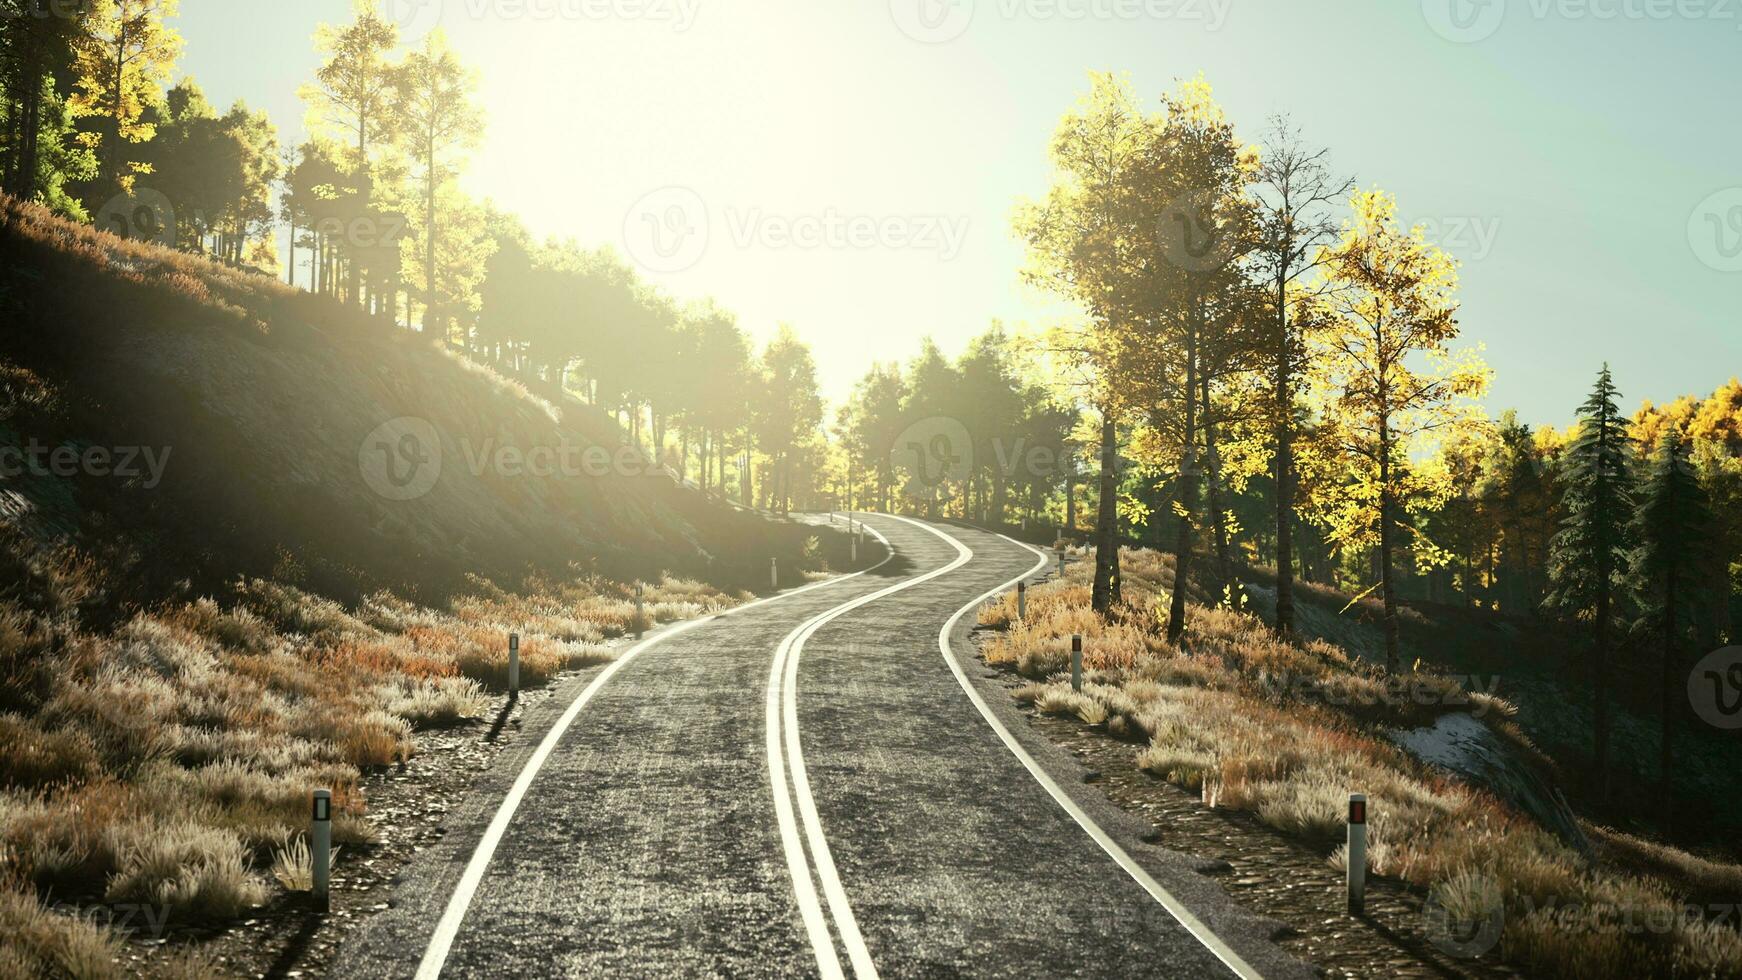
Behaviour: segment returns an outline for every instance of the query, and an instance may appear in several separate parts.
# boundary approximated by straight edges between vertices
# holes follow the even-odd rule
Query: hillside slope
[[[40,207],[0,200],[0,339],[6,396],[0,441],[25,453],[11,455],[0,511],[40,535],[85,528],[90,537],[132,542],[138,553],[114,557],[149,575],[168,569],[195,587],[235,575],[297,566],[316,590],[342,597],[385,585],[423,592],[453,588],[469,573],[496,578],[574,562],[637,574],[668,568],[737,579],[739,570],[715,562],[764,533],[761,521],[703,501],[617,442],[617,429],[583,404],[551,404],[417,334],[255,274],[56,220]],[[58,470],[51,452],[67,445],[79,460]],[[759,547],[746,576],[771,552]]]

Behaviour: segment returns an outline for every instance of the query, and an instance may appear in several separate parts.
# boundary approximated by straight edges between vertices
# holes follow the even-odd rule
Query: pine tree
[[[1711,597],[1715,523],[1708,496],[1690,463],[1690,445],[1673,426],[1665,431],[1640,501],[1635,528],[1639,543],[1633,565],[1640,588],[1643,610],[1642,627],[1662,639],[1660,775],[1666,797],[1671,790],[1673,755],[1673,720],[1682,669],[1681,645],[1699,607]]]
[[[1580,429],[1562,457],[1563,526],[1552,541],[1549,559],[1550,585],[1544,605],[1571,618],[1590,621],[1592,632],[1591,668],[1594,763],[1599,797],[1608,795],[1610,729],[1608,695],[1608,674],[1616,601],[1630,563],[1634,539],[1634,507],[1631,477],[1632,445],[1627,422],[1616,406],[1618,394],[1606,364],[1588,400],[1579,409]]]

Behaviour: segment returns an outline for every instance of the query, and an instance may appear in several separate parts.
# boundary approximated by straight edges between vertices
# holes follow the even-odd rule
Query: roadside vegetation
[[[982,649],[986,661],[1031,679],[1014,694],[1037,711],[1069,718],[1132,744],[1138,767],[1201,798],[1205,805],[1252,812],[1262,823],[1323,849],[1330,865],[1341,869],[1346,797],[1355,790],[1369,795],[1369,871],[1409,883],[1445,914],[1443,940],[1470,953],[1497,956],[1534,976],[1597,978],[1742,976],[1742,943],[1733,912],[1742,896],[1742,866],[1719,863],[1580,821],[1595,846],[1588,853],[1486,790],[1419,761],[1384,733],[1423,726],[1447,712],[1465,712],[1482,721],[1532,765],[1548,766],[1517,727],[1513,705],[1421,666],[1400,688],[1381,666],[1322,641],[1281,642],[1257,615],[1188,598],[1189,627],[1179,644],[1165,638],[1174,582],[1170,558],[1151,550],[1126,550],[1121,556],[1123,601],[1104,617],[1091,609],[1093,560],[1072,563],[1065,578],[1028,589],[1027,620],[1018,620],[1013,595],[985,606],[979,622],[993,630]],[[1071,634],[1084,636],[1085,681],[1081,693],[1071,690],[1068,671]],[[1490,953],[1484,928],[1500,930]]]
[[[307,887],[306,830],[312,789],[330,787],[335,799],[334,842],[345,847],[369,843],[373,833],[359,786],[361,772],[402,762],[418,751],[419,731],[484,722],[490,694],[504,690],[509,632],[521,634],[522,686],[543,687],[564,671],[611,660],[608,642],[659,623],[717,611],[739,599],[692,581],[670,578],[644,583],[644,610],[637,615],[633,586],[584,575],[532,579],[512,594],[484,581],[436,609],[380,591],[351,609],[283,582],[240,580],[222,601],[204,598],[141,610],[108,632],[82,628],[78,609],[103,585],[96,569],[73,550],[33,550],[26,540],[6,541],[21,582],[0,594],[0,976],[114,976],[118,937],[153,927],[181,928],[229,921]]]

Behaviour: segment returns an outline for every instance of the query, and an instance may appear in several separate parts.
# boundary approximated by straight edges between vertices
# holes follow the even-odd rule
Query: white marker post
[[[1065,576],[1065,551],[1062,546],[1057,549],[1058,575],[1061,579]]]
[[[854,564],[858,562],[858,536],[855,534],[850,538],[851,560]]]
[[[512,632],[509,636],[508,672],[508,688],[511,696],[518,695],[520,664],[518,634]]]
[[[1353,915],[1362,915],[1364,907],[1364,890],[1366,866],[1366,798],[1364,794],[1352,793],[1349,798],[1349,806],[1347,826],[1347,884],[1349,912]]]
[[[642,583],[636,582],[635,592],[636,639],[640,639],[643,635],[644,623],[644,592]]]
[[[331,804],[331,791],[323,788],[314,790],[311,829],[311,899],[315,910],[323,914],[330,910]]]
[[[778,563],[777,558],[771,557],[770,563],[771,573],[771,587],[778,592],[779,586]]]
[[[1017,584],[1017,609],[1019,621],[1025,621],[1026,617],[1026,582],[1019,581]]]
[[[1071,645],[1071,682],[1073,691],[1081,693],[1082,685],[1083,653],[1082,635],[1073,633]]]

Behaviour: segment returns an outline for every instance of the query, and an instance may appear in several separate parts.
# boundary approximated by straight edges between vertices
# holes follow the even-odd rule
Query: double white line
[[[805,767],[797,715],[797,671],[804,644],[818,629],[835,619],[862,606],[952,572],[972,559],[974,553],[952,537],[931,531],[955,547],[958,556],[949,564],[839,605],[808,620],[785,637],[777,649],[769,676],[766,706],[767,751],[771,783],[783,849],[806,931],[824,980],[844,977],[843,968],[812,878],[812,863],[837,932],[855,977],[864,980],[878,976],[837,873],[817,811]],[[885,546],[893,558],[893,549],[881,533],[867,527]],[[801,841],[798,824],[802,821],[804,834]]]
[[[415,974],[417,980],[435,980],[439,977],[460,927],[495,852],[533,780],[585,706],[612,677],[643,652],[664,641],[711,621],[820,588],[836,585],[879,568],[894,558],[892,549],[882,562],[870,568],[805,586],[738,606],[718,615],[681,622],[629,648],[598,675],[567,708],[524,765],[478,843],[436,927]]]

